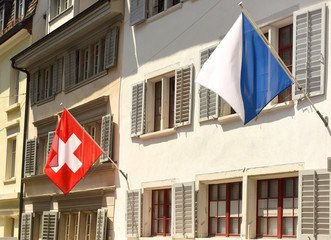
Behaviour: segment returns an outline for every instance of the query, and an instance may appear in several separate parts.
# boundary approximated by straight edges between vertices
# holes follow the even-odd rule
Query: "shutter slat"
[[[115,27],[108,31],[106,35],[105,46],[105,54],[104,58],[105,66],[106,69],[112,67],[116,65],[117,60],[118,42],[119,32],[119,28],[117,27]]]
[[[48,159],[48,155],[50,151],[52,144],[55,134],[55,131],[51,131],[53,132],[48,132],[48,136],[47,147],[47,157]]]
[[[22,213],[21,222],[21,240],[31,240],[32,238],[32,217],[33,219],[32,213]]]
[[[43,212],[42,221],[42,240],[56,240],[57,238],[57,223],[58,225],[57,218],[57,212],[53,212],[45,211]]]
[[[104,240],[106,239],[107,231],[107,209],[98,209],[97,217],[96,234],[96,240]]]
[[[140,190],[134,190],[130,191],[127,191],[126,212],[126,231],[127,237],[140,237],[140,233],[141,215],[141,195]]]
[[[137,84],[132,87],[132,95],[131,124],[131,136],[138,136],[144,133],[144,116],[145,96],[145,82],[142,82]]]
[[[106,152],[106,154],[103,153],[100,158],[100,162],[105,162],[109,161],[108,159],[108,155],[111,159],[112,155],[112,149],[113,129],[113,118],[111,114],[109,114],[102,117],[101,136],[101,143],[100,145],[102,150]]]
[[[36,154],[37,142],[37,138],[32,139],[26,140],[25,156],[24,169],[24,176],[35,175],[36,163]]]

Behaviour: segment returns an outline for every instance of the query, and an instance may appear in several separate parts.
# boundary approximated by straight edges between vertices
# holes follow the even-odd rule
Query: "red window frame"
[[[293,47],[293,24],[292,24],[285,26],[278,29],[278,53],[279,55],[283,60],[282,55],[283,53],[287,51],[291,52],[290,53],[289,59],[289,63],[287,66],[287,67],[291,73],[292,71],[292,67]],[[289,43],[285,45],[281,45],[281,32],[289,28],[290,28],[290,32],[288,41]],[[287,90],[284,90],[282,94],[281,92],[278,96],[278,102],[282,102],[287,101],[284,99],[288,96],[285,96]],[[292,95],[291,91],[292,87],[290,86],[288,89],[289,93],[287,102],[288,101],[292,100]]]
[[[161,111],[162,105],[162,81],[160,81],[155,83],[155,89],[154,106],[154,131],[160,131],[161,129],[161,119],[162,115]],[[158,93],[160,94],[157,94]]]
[[[162,236],[167,236],[171,235],[171,189],[160,189],[156,190],[152,190],[152,212],[151,231],[153,236],[161,235]],[[159,227],[159,223],[162,223],[162,232]],[[157,212],[157,216],[155,216],[155,212]],[[156,229],[156,231],[153,230]]]
[[[210,184],[209,186],[208,203],[208,232],[209,236],[227,236],[225,237],[234,236],[240,236],[240,229],[242,217],[240,215],[240,209],[241,204],[239,204],[242,199],[242,182],[236,182],[234,183],[214,184]],[[220,210],[218,206],[221,202],[225,202],[225,216],[211,216],[211,203],[213,203],[213,202],[217,204],[217,212],[221,211]],[[230,212],[231,202],[232,201],[238,201],[238,216],[231,216]],[[238,198],[232,198],[231,195],[231,187],[235,185],[235,184],[239,184],[239,193]],[[236,233],[231,233],[231,220],[235,220],[233,219],[237,219],[238,227],[237,225],[238,232]],[[222,221],[222,219],[225,219],[225,233],[221,233],[219,227],[219,221]],[[226,188],[226,197],[225,199],[221,199],[220,190],[221,186],[225,186]],[[212,188],[217,185],[217,198],[216,200],[212,200]],[[216,218],[217,226],[217,231],[216,233],[212,233],[212,221],[215,220]],[[219,215],[219,213],[216,214]]]
[[[291,178],[273,179],[259,180],[257,186],[257,211],[256,213],[257,217],[256,232],[258,237],[272,237],[283,238],[281,237],[296,238],[296,231],[295,226],[297,222],[298,217],[294,211],[299,209],[295,207],[295,201],[298,201],[298,177],[293,177]],[[283,234],[284,227],[283,223],[285,218],[292,218],[292,235],[287,235]],[[284,208],[283,204],[285,199],[292,199],[292,207],[293,207],[291,215],[283,215]],[[272,199],[277,199],[277,215],[273,216],[269,216],[269,200],[274,200]],[[267,200],[267,216],[259,216],[259,200]],[[269,220],[272,218],[277,219],[277,234],[269,234]],[[286,189],[285,181],[293,179],[293,190],[292,188],[293,196],[286,196],[285,187]],[[267,227],[266,225],[267,234],[260,233],[259,228],[261,219],[267,219]],[[271,185],[270,187],[272,181],[277,181],[278,186],[277,189],[277,196],[272,197],[270,191]],[[261,197],[261,182],[267,182],[267,197]]]

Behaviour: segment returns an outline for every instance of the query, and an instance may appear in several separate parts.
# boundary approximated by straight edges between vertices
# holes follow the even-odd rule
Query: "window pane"
[[[263,235],[267,234],[267,218],[259,218],[258,221],[258,234]]]
[[[165,191],[161,190],[157,192],[159,192],[159,202],[157,203],[162,204],[164,203],[164,192]]]
[[[153,191],[153,204],[157,204],[158,202],[158,191]]]
[[[278,197],[278,180],[273,180],[269,181],[269,197],[273,198]]]
[[[230,221],[230,234],[238,234],[240,233],[239,228],[240,230],[239,225],[239,219],[237,218],[231,218]]]
[[[269,200],[265,199],[261,199],[263,200],[259,200],[258,203],[258,216],[267,216],[267,201]]]
[[[294,200],[294,216],[298,216],[298,200],[296,197]]]
[[[159,217],[158,214],[158,207],[159,206],[155,205],[153,207],[153,217],[154,219]]]
[[[159,82],[155,83],[155,100],[154,119],[154,131],[159,131],[161,128],[161,111],[162,93],[162,82]]]
[[[211,218],[210,221],[210,233],[212,234],[216,234],[217,232],[217,218]]]
[[[171,218],[171,205],[168,205],[167,208],[167,218]]]
[[[218,230],[220,234],[225,234],[226,232],[226,219],[224,218],[219,218],[218,221]]]
[[[231,217],[238,216],[239,214],[239,210],[238,212],[239,208],[239,201],[235,200],[234,201],[230,201],[230,215]]]
[[[160,218],[164,216],[164,206],[162,205],[159,206],[158,217],[160,217]]]
[[[284,27],[280,29],[279,30],[279,40],[280,38],[279,46],[282,47],[287,45],[292,44],[291,32],[292,30],[291,31],[291,26],[286,26],[288,27]]]
[[[218,203],[218,216],[225,217],[226,215],[226,203],[225,201],[221,201],[219,202]]]
[[[287,66],[291,65],[291,57],[292,49],[288,49],[290,50],[283,50],[282,53],[281,51],[279,55],[285,64]]]
[[[210,202],[210,217],[216,217],[217,215],[217,202]]]
[[[285,180],[284,181],[284,197],[292,197],[294,193],[293,190],[293,181],[294,183],[293,179],[287,179]]]
[[[283,235],[293,235],[293,219],[291,218],[283,218]]]
[[[169,103],[169,128],[173,128],[174,126],[174,110],[175,94],[175,79],[176,78],[172,77],[170,79],[170,86]]]
[[[231,184],[230,187],[231,196],[231,200],[238,199],[239,199],[240,195],[240,187],[239,183],[234,183],[236,184]]]
[[[153,233],[157,233],[157,225],[158,221],[156,220],[154,220],[153,223]]]
[[[277,235],[277,218],[268,218],[268,235]]]
[[[171,199],[172,197],[171,193],[171,189],[168,189],[167,192],[167,203],[171,203]]]
[[[298,178],[295,178],[294,181],[294,196],[297,197],[298,195]]]
[[[169,220],[167,221],[166,222],[166,233],[171,233],[171,221]]]
[[[219,187],[219,200],[226,200],[226,184],[220,184]]]
[[[298,225],[297,227],[298,223],[297,221],[299,220],[297,218],[293,218],[294,224],[294,234],[296,237],[297,233],[297,229]]]
[[[292,198],[284,198],[283,201],[283,216],[293,216],[294,199]]]
[[[259,181],[259,198],[267,198],[268,196],[268,181]]]
[[[210,200],[217,200],[217,193],[218,185],[210,185]]]
[[[278,199],[268,199],[268,216],[277,216],[278,214]]]
[[[158,231],[159,233],[163,233],[163,220],[159,220],[158,223]]]

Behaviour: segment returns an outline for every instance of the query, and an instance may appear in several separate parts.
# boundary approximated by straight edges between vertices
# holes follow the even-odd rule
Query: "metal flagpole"
[[[276,51],[271,44],[266,38],[260,29],[255,22],[251,17],[248,12],[244,7],[242,2],[241,1],[238,5],[242,8],[242,11],[248,19],[267,46],[271,52],[285,71],[290,78],[291,80],[298,88],[303,94],[304,96],[309,102],[313,108],[319,116],[323,122],[326,128],[328,125],[328,117],[323,117],[323,116],[315,106],[307,94],[303,89],[296,79],[294,77]]]

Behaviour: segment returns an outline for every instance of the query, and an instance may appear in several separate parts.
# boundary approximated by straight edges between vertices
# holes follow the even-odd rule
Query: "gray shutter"
[[[293,56],[293,74],[306,93],[310,96],[314,96],[324,94],[325,60],[325,47],[326,15],[326,7],[324,3],[307,10],[302,10],[295,12],[293,16],[294,27]],[[303,97],[303,95],[296,85],[292,90],[293,99],[298,99]]]
[[[32,220],[33,218],[32,213],[22,213],[21,220],[21,240],[32,240]]]
[[[57,68],[58,68],[57,64],[57,60],[54,64],[53,62],[52,69],[52,81],[51,79],[52,83],[52,95],[55,95],[56,91],[57,92],[58,76],[58,72]]]
[[[172,210],[173,208],[172,221],[173,228],[172,237],[175,238],[194,238],[195,232],[195,185],[193,181],[189,183],[184,183],[174,184],[172,188]]]
[[[47,157],[48,159],[48,155],[50,151],[52,144],[55,134],[55,131],[51,131],[53,132],[48,132],[48,136],[47,147]]]
[[[63,72],[63,57],[61,57],[61,58],[57,60],[57,76],[56,89],[56,93],[57,93],[61,92],[62,88]]]
[[[118,27],[114,27],[114,28],[107,32],[105,42],[105,55],[104,57],[105,69],[112,67],[116,65],[117,58],[118,42],[119,33],[119,29]]]
[[[112,150],[113,130],[113,118],[111,114],[109,114],[102,117],[101,136],[101,141],[100,146],[103,151],[107,153],[108,154],[102,154],[100,158],[100,162],[107,162],[108,160],[108,155],[111,159],[112,155]]]
[[[64,82],[65,88],[68,88],[72,86],[76,83],[76,51],[70,51],[69,53],[64,56],[64,68],[65,76]]]
[[[24,171],[24,176],[35,175],[36,165],[36,157],[37,151],[36,153],[37,147],[37,138],[32,139],[26,140],[25,154]]]
[[[219,99],[218,95],[214,92],[202,86],[200,86],[199,94],[200,96],[200,121],[204,121],[212,119],[217,119],[219,116]],[[216,46],[205,50],[201,52],[200,66],[202,67],[204,63],[205,63],[212,53],[215,50]]]
[[[145,108],[145,82],[140,82],[142,83],[135,84],[132,88],[132,100],[131,121],[131,136],[138,136],[144,133],[144,122],[145,112],[144,114]]]
[[[140,233],[141,231],[140,227],[141,223],[141,195],[140,190],[130,190],[132,191],[127,191],[126,212],[126,233],[127,237],[140,237]]]
[[[301,189],[301,194],[300,209],[300,217],[301,223],[299,226],[300,231],[299,235],[300,239],[306,240],[311,239],[330,239],[330,227],[331,229],[330,220],[330,174],[324,170],[322,171],[307,170],[305,171],[301,171],[299,181]]]
[[[42,221],[42,240],[56,240],[57,238],[57,224],[58,226],[57,212],[51,212],[45,211],[43,212]]]
[[[131,26],[134,25],[135,25],[145,20],[146,18],[146,0],[130,0],[130,22]]]
[[[185,125],[191,124],[192,97],[193,68],[193,64],[188,66],[180,69],[176,69],[175,78],[175,127],[179,127]]]
[[[39,71],[38,71],[34,73],[33,72],[32,77],[30,83],[30,97],[31,105],[35,104],[37,102],[38,90],[38,81]]]
[[[96,240],[105,240],[107,235],[107,209],[98,209],[97,216],[96,233]]]

